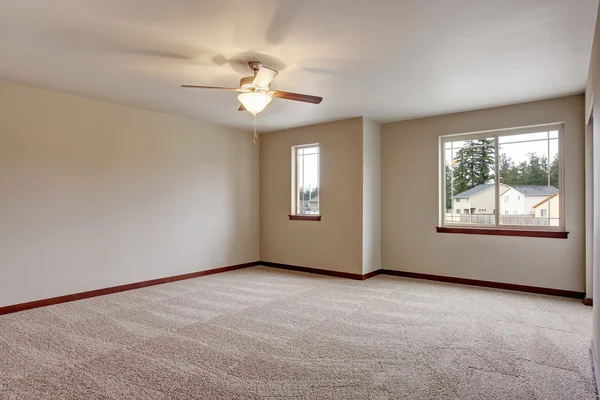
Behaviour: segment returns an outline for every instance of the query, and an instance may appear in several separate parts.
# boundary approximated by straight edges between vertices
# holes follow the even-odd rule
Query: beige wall
[[[390,269],[578,291],[585,291],[585,269],[584,182],[584,96],[580,95],[557,99],[382,125],[382,268]],[[436,233],[439,211],[439,164],[438,139],[440,135],[473,132],[548,123],[565,122],[565,182],[566,228],[570,233],[567,240],[449,234]]]
[[[258,225],[258,148],[252,145],[251,135],[206,123],[8,83],[0,82],[0,279],[0,306],[252,261],[259,260]]]
[[[363,122],[362,117],[330,123],[308,126],[260,135],[260,228],[261,233],[260,244],[261,260],[322,269],[362,274],[362,249],[363,173],[362,156]],[[319,195],[322,220],[318,222],[310,221],[290,221],[288,217],[291,210],[291,146],[320,143],[320,182]]]

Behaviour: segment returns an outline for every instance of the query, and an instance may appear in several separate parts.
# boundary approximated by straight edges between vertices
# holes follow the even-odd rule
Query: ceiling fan
[[[248,111],[254,115],[262,111],[271,101],[273,97],[315,104],[319,104],[324,99],[321,97],[281,91],[271,90],[270,86],[278,71],[264,66],[261,62],[256,61],[252,61],[248,63],[254,75],[240,79],[240,88],[234,88],[207,86],[185,85],[180,86],[184,88],[212,89],[227,90],[241,92],[237,97],[242,104],[237,111]]]

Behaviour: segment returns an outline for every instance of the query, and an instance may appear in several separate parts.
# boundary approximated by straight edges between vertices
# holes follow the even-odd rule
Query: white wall
[[[258,148],[252,145],[251,135],[206,123],[8,83],[0,81],[0,251],[0,306],[214,268],[259,260],[258,222]]]
[[[584,172],[584,97],[580,95],[556,99],[436,117],[385,124],[381,125],[382,172],[382,268],[389,269],[577,291],[585,291],[585,223],[583,211],[585,207]],[[566,228],[569,233],[568,239],[556,239],[488,236],[436,233],[439,211],[439,136],[444,135],[510,128],[557,122],[565,122],[565,184]]]
[[[590,121],[586,126],[585,139],[585,155],[586,171],[585,175],[586,207],[585,211],[586,219],[586,298],[593,298],[593,225],[594,218],[593,209],[594,192],[593,191],[594,185],[593,150],[593,122]]]
[[[363,249],[362,253],[363,259],[363,274],[375,271],[381,268],[381,144],[380,125],[369,120],[363,118],[363,222],[363,238],[362,243]]]
[[[598,9],[597,19],[585,96],[586,102],[585,122],[589,122],[589,118],[593,116],[592,140],[588,139],[585,144],[593,146],[588,155],[590,155],[591,167],[594,172],[600,171],[600,78],[600,25],[600,8]],[[586,214],[588,218],[594,218],[586,221],[591,227],[588,237],[588,248],[591,253],[591,272],[593,283],[593,297],[597,302],[600,297],[599,275],[600,271],[600,173],[595,173],[586,180],[593,183],[588,198],[591,202],[591,213]],[[596,304],[593,310],[593,342],[597,353],[600,349],[600,307]]]

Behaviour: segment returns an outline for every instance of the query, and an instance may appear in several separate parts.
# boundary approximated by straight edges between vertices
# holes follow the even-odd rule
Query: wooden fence
[[[500,215],[500,225],[536,226],[559,226],[559,218],[552,218],[542,217],[538,218],[532,215]],[[468,214],[454,215],[446,214],[446,224],[477,225],[495,225],[495,215],[491,214]]]

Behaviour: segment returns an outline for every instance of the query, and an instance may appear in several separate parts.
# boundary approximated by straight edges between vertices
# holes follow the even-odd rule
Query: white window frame
[[[438,215],[439,226],[445,227],[468,228],[478,229],[480,228],[508,230],[526,230],[557,231],[564,232],[566,228],[565,219],[565,162],[564,123],[558,121],[557,123],[543,124],[517,128],[513,128],[457,134],[443,135],[439,137],[439,157],[440,185]],[[536,133],[545,131],[558,131],[559,178],[559,226],[500,225],[500,212],[495,213],[495,224],[481,224],[473,225],[453,223],[445,223],[445,195],[446,191],[445,162],[445,147],[447,142],[493,138],[495,150],[495,165],[494,169],[495,181],[495,209],[500,210],[500,204],[498,170],[499,137]],[[552,161],[548,153],[549,165]],[[550,212],[547,217],[550,221]]]
[[[315,143],[311,144],[308,144],[292,146],[291,151],[292,155],[291,182],[292,182],[291,189],[291,215],[304,216],[320,216],[321,214],[320,197],[321,199],[320,176],[321,172],[320,165],[320,161],[321,151],[319,143]],[[319,190],[317,205],[319,210],[319,214],[310,214],[298,212],[297,204],[299,200],[298,195],[298,186],[296,170],[297,168],[297,149],[311,148],[313,147],[317,147],[317,186]]]

